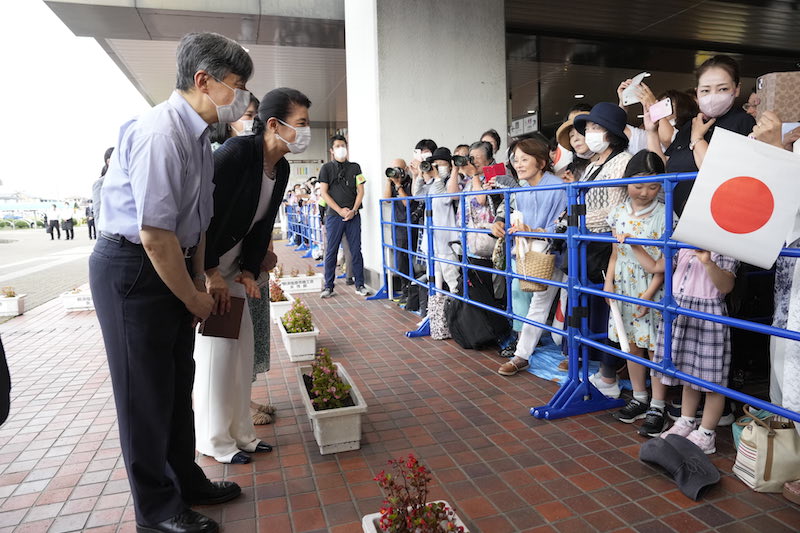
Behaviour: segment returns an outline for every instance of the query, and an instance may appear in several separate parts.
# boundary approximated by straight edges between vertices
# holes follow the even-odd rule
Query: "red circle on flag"
[[[711,213],[714,220],[721,228],[731,233],[742,234],[754,232],[764,226],[772,217],[774,210],[774,198],[768,186],[759,179],[746,176],[740,176],[728,180],[721,184],[712,195],[711,204]]]

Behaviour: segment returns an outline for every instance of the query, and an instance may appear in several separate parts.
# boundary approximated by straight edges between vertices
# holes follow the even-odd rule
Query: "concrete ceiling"
[[[549,0],[505,0],[508,80],[512,119],[525,115],[529,109],[539,109],[541,126],[557,126],[566,110],[576,101],[573,94],[584,94],[588,103],[613,99],[618,82],[644,69],[654,74],[650,80],[655,90],[692,87],[692,70],[709,55],[720,51],[734,54],[741,63],[745,90],[749,89],[753,77],[766,72],[797,69],[800,58],[800,0],[760,0],[740,1],[684,0],[634,3],[629,0],[580,0],[560,3]],[[343,127],[347,121],[343,0],[112,0],[44,0],[76,35],[94,37],[151,104],[165,100],[173,86],[175,75],[174,56],[177,38],[190,31],[215,31],[230,36],[248,48],[255,64],[255,74],[249,85],[258,97],[273,87],[286,86],[302,89],[312,101],[311,120],[319,127]]]

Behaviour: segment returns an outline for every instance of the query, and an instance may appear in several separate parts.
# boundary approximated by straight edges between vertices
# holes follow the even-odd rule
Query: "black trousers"
[[[88,220],[87,218],[87,226],[90,240],[98,238],[97,237],[97,233],[96,228],[95,221],[93,218],[89,218]]]
[[[58,221],[56,220],[50,220],[49,223],[51,238],[51,240],[54,240],[56,233],[57,235],[59,240],[61,238],[60,225]]]
[[[124,240],[116,244],[100,235],[89,261],[90,285],[105,344],[117,411],[121,446],[134,501],[137,523],[144,525],[154,525],[187,509],[181,495],[207,487],[210,482],[195,461],[195,434],[191,395],[194,376],[192,317],[184,305],[163,283],[142,247]]]

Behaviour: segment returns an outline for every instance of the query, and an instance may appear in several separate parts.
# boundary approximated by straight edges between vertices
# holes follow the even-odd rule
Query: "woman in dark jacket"
[[[289,164],[283,156],[304,151],[310,140],[308,109],[311,104],[307,97],[294,89],[281,88],[268,92],[260,103],[253,136],[240,136],[229,139],[214,152],[215,165],[214,216],[206,235],[205,278],[206,287],[215,300],[214,314],[223,314],[231,311],[231,297],[261,298],[260,290],[256,281],[269,246],[272,230],[289,178]],[[197,450],[224,463],[242,464],[251,461],[248,452],[270,452],[272,447],[256,438],[250,411],[254,343],[252,322],[248,306],[243,305],[239,338],[231,339],[198,335],[195,350],[196,371],[194,386],[194,407]]]

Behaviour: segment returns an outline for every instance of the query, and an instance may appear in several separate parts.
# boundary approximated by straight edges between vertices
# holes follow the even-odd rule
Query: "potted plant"
[[[276,280],[270,279],[269,284],[270,312],[273,322],[277,324],[282,316],[289,310],[294,300],[292,296],[288,294],[282,289],[280,281]]]
[[[291,270],[288,276],[284,275],[283,264],[276,266],[270,274],[271,279],[280,280],[283,290],[292,294],[314,292],[318,292],[322,290],[324,278],[322,273],[315,272],[309,267],[305,275],[301,276],[299,269],[295,268]]]
[[[299,367],[296,370],[301,391],[301,398],[311,425],[321,455],[359,449],[361,437],[361,415],[367,411],[367,406],[360,392],[354,385],[351,378],[340,364],[333,362],[327,349],[323,348],[319,352],[311,365]]]
[[[23,314],[25,309],[25,294],[17,294],[13,287],[4,287],[0,289],[0,316],[18,316]]]
[[[79,288],[76,288],[61,294],[59,298],[64,308],[67,312],[93,310],[94,308],[92,295],[90,291]]]
[[[320,332],[313,324],[311,310],[298,298],[292,303],[288,312],[280,318],[278,325],[284,345],[289,355],[290,361],[296,362],[313,360],[316,349],[316,341]]]
[[[428,533],[451,532],[469,533],[465,526],[446,501],[427,502],[429,490],[428,485],[432,478],[429,471],[412,453],[408,457],[389,461],[391,472],[382,471],[374,478],[379,484],[386,494],[381,511],[362,517],[362,528],[365,533],[376,533],[382,531],[398,533]]]

